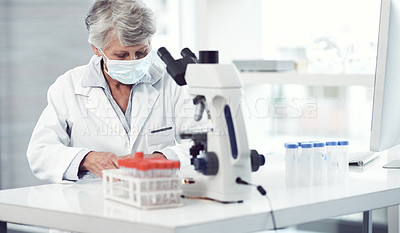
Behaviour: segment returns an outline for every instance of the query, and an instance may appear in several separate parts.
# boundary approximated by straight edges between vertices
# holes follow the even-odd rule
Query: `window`
[[[360,0],[304,0],[300,1],[292,0],[272,0],[262,1],[263,31],[263,57],[268,58],[283,58],[301,60],[309,60],[309,71],[316,73],[373,73],[375,68],[376,46],[377,42],[380,4],[379,0],[364,1]]]

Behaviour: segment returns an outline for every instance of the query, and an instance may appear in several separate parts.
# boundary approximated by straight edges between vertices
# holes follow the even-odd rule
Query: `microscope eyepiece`
[[[169,54],[168,50],[164,47],[160,47],[157,52],[157,54],[161,57],[165,54]]]
[[[188,56],[196,59],[197,61],[197,58],[195,54],[188,48],[184,48],[181,52],[182,57],[186,57]]]
[[[170,53],[165,47],[162,47],[158,49],[157,53],[158,55],[167,66],[170,62],[176,61],[175,60]]]
[[[186,48],[181,51],[182,58],[180,59],[175,60],[170,53],[165,47],[162,47],[158,49],[157,54],[161,59],[167,66],[166,68],[169,75],[175,80],[178,85],[182,86],[187,84],[185,78],[185,74],[188,64],[193,64],[198,63],[198,59],[195,55],[190,49]]]

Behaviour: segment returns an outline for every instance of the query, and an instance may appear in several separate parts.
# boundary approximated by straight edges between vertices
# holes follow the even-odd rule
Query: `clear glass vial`
[[[290,187],[296,186],[297,184],[297,180],[296,182],[297,176],[297,172],[298,152],[298,144],[296,143],[285,143],[285,167],[286,185]]]

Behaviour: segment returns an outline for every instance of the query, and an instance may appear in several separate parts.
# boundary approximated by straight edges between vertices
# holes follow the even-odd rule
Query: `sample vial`
[[[323,185],[327,183],[327,165],[325,149],[325,144],[322,142],[314,142],[313,144],[314,148],[313,161],[313,167],[314,171],[313,178],[313,184],[316,185]]]
[[[147,178],[151,177],[148,175],[150,174],[149,171],[149,163],[145,162],[142,162],[137,164],[137,177],[140,178]]]
[[[136,165],[137,165],[133,159],[122,159],[118,161],[119,166],[121,173],[126,175],[133,176],[136,174]]]
[[[172,172],[172,174],[170,175],[175,176],[176,175],[180,168],[180,162],[178,161],[173,161],[174,166]]]
[[[313,144],[311,143],[303,143],[300,145],[301,149],[301,150],[299,162],[300,173],[298,174],[300,179],[300,185],[307,186],[311,186],[313,183]]]
[[[334,184],[338,182],[338,166],[337,147],[337,142],[335,141],[328,141],[327,143],[326,141],[326,146],[327,164],[327,168],[328,184]]]
[[[348,148],[349,142],[347,141],[339,141],[338,144],[338,168],[338,182],[341,183],[345,183],[347,180],[349,167],[348,158]]]
[[[292,187],[297,185],[296,178],[297,180],[297,171],[298,151],[298,144],[296,143],[285,143],[285,149],[286,147],[285,154],[285,166],[286,180],[286,184],[287,186]]]
[[[134,154],[134,158],[120,159],[118,160],[118,164],[122,174],[133,176],[136,177],[138,176],[138,172],[137,167],[139,163],[143,162],[144,155],[143,152],[137,152]]]
[[[159,172],[158,177],[165,177],[166,175],[167,168],[167,164],[168,160],[164,160],[162,161],[160,160],[158,164],[158,166]]]

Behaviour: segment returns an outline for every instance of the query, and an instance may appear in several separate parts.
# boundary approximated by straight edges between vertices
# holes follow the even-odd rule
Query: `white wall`
[[[189,0],[183,0],[181,4],[181,47],[190,47],[193,51],[202,50],[220,50],[220,63],[229,63],[233,59],[254,59],[262,57],[262,15],[261,0],[253,0],[249,1],[243,0],[205,0],[201,1]]]

